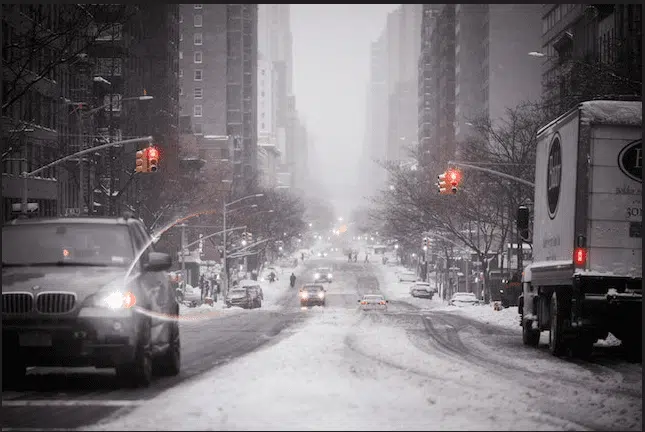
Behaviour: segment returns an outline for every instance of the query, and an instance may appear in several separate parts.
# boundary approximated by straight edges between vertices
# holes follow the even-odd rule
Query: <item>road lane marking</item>
[[[2,407],[72,407],[95,406],[115,407],[136,406],[140,405],[144,402],[139,401],[125,400],[2,400]]]
[[[6,431],[8,432],[12,431],[21,432],[25,432],[40,431],[38,432],[47,431],[47,432],[54,431],[73,431],[77,429],[71,428],[50,428],[44,427],[38,428],[18,427],[14,428],[10,427],[3,427],[2,430],[3,432]]]

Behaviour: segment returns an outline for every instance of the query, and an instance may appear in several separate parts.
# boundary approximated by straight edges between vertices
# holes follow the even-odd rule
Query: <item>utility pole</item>
[[[223,262],[222,268],[223,276],[223,286],[224,290],[223,295],[225,299],[228,292],[228,280],[227,257],[227,240],[226,221],[227,223],[226,214],[226,201],[227,200],[223,199],[222,209],[223,213],[223,258],[222,262]]]
[[[114,150],[111,146],[108,152],[108,161],[109,183],[109,196],[107,202],[108,212],[108,216],[111,216],[117,213],[113,207],[115,207],[115,203],[113,203],[113,190],[115,189],[114,168]],[[113,131],[114,133],[113,124],[113,91],[114,90],[110,89],[109,117],[108,134],[108,139],[110,143],[113,142]]]
[[[181,265],[182,277],[184,278],[184,282],[187,282],[187,278],[185,273],[186,269],[185,267],[185,263],[186,241],[187,243],[186,236],[186,224],[182,222],[181,227],[181,251],[180,249],[181,257]]]

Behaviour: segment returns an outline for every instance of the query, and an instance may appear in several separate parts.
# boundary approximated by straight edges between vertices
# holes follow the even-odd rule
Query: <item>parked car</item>
[[[171,267],[171,256],[155,251],[145,226],[141,221],[127,215],[123,217],[95,217],[18,219],[2,226],[2,307],[3,385],[18,384],[25,376],[27,366],[47,366],[115,368],[119,380],[125,385],[145,386],[150,384],[154,372],[166,375],[177,375],[180,370],[180,332],[177,320],[158,320],[136,310],[140,308],[159,315],[177,316],[180,309],[166,271]]]
[[[243,280],[239,282],[239,286],[243,288],[247,288],[251,290],[254,290],[256,294],[259,298],[260,300],[264,300],[263,291],[260,284],[256,281],[250,280]]]
[[[410,293],[412,297],[425,298],[432,299],[436,291],[435,289],[431,287],[429,283],[425,282],[415,282],[410,289]]]
[[[196,307],[202,304],[203,301],[202,296],[201,289],[197,287],[194,287],[188,283],[183,291],[183,295],[182,299],[184,304],[190,307]]]
[[[415,282],[419,279],[415,272],[409,271],[402,271],[404,272],[400,272],[397,274],[399,282]]]
[[[301,307],[316,305],[322,306],[326,306],[326,292],[323,286],[319,284],[308,284],[299,289],[299,295]]]
[[[451,299],[449,301],[449,305],[456,306],[480,305],[480,301],[474,293],[459,292],[452,295]]]
[[[250,309],[257,308],[261,307],[261,301],[255,289],[250,288],[238,287],[240,288],[235,288],[229,291],[226,298],[225,303],[226,307],[238,306],[246,309]]]
[[[359,301],[358,299],[359,306],[361,310],[387,310],[387,306],[388,302],[383,295],[377,294],[365,294]]]

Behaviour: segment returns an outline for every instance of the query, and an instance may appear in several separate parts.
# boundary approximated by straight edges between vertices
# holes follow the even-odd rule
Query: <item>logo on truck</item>
[[[548,156],[547,173],[547,200],[550,219],[554,219],[555,217],[558,206],[560,194],[560,188],[562,172],[561,149],[561,144],[560,135],[556,133],[551,142]]]
[[[628,177],[634,180],[642,183],[642,139],[639,139],[628,144],[618,153],[618,165],[622,172]]]

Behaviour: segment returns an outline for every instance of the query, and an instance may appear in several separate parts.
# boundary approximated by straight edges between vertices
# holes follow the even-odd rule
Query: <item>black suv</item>
[[[17,384],[25,375],[27,366],[99,367],[116,368],[117,376],[124,384],[146,386],[151,382],[153,371],[160,375],[177,375],[180,370],[180,338],[178,321],[163,317],[179,315],[179,307],[165,271],[172,265],[169,254],[155,252],[143,223],[137,219],[126,217],[121,218],[77,217],[79,218],[17,219],[4,225],[2,231],[2,334],[3,386]]]

